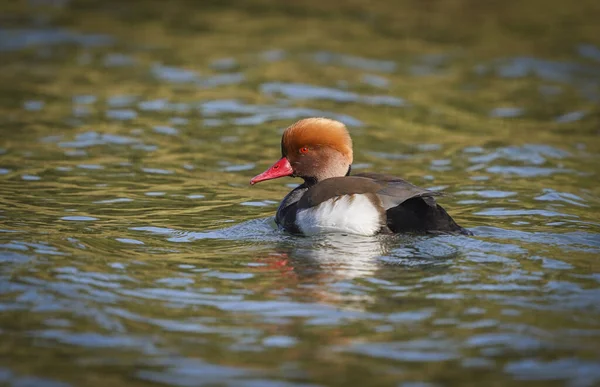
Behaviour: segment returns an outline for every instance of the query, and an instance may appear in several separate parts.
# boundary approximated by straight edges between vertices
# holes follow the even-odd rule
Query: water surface
[[[0,382],[10,386],[201,385],[260,386],[412,386],[487,385],[592,386],[600,384],[600,189],[597,182],[600,171],[600,46],[595,1],[555,6],[531,0],[515,6],[477,5],[467,0],[440,3],[302,4],[234,1],[201,5],[182,0],[167,3],[147,1],[125,6],[113,1],[26,1],[0,5],[0,237]],[[277,230],[272,219],[278,203],[297,181],[282,179],[249,187],[248,180],[278,158],[280,131],[299,118],[324,115],[347,124],[355,142],[355,170],[397,174],[421,186],[446,192],[441,202],[459,223],[474,231],[475,236],[292,237]]]

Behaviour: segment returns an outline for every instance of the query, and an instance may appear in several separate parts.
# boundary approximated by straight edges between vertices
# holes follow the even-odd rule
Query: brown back
[[[397,206],[410,198],[419,197],[429,197],[441,195],[440,193],[429,191],[415,186],[402,179],[388,175],[383,175],[372,173],[365,173],[351,176],[330,178],[322,181],[309,189],[303,196],[298,204],[298,208],[308,208],[316,206],[330,199],[344,195],[361,194],[375,194],[380,200],[384,210]]]

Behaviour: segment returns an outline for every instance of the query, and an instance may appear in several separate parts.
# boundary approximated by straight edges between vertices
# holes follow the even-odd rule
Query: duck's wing
[[[352,176],[369,179],[376,183],[379,188],[376,192],[385,210],[395,207],[412,198],[420,198],[431,206],[436,204],[434,197],[443,195],[441,193],[424,189],[414,185],[403,179],[394,176],[374,173],[360,173]]]
[[[458,233],[472,236],[471,232],[459,226],[445,210],[436,202],[435,197],[444,195],[439,192],[431,191],[418,187],[403,179],[394,176],[372,173],[361,173],[354,176],[371,179],[381,187],[376,193],[386,211],[388,229],[395,233],[406,232],[449,233]]]
[[[348,176],[344,177],[336,177],[327,179],[320,182],[313,186],[304,194],[299,203],[299,208],[308,208],[317,206],[331,199],[345,196],[358,195],[367,195],[372,197],[383,187],[373,179],[355,176]],[[373,199],[374,203],[378,200]]]
[[[299,203],[299,208],[307,208],[316,206],[330,199],[346,195],[367,195],[373,197],[378,197],[384,210],[394,207],[409,199],[417,197],[427,198],[440,195],[440,193],[426,190],[413,185],[402,179],[391,176],[370,173],[343,177],[335,177],[324,180],[313,186],[304,194]]]

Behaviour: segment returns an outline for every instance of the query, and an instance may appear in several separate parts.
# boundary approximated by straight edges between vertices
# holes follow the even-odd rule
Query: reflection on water
[[[0,40],[0,308],[0,384],[13,386],[138,385],[324,386],[351,385],[429,386],[482,384],[594,386],[600,384],[600,269],[596,259],[600,254],[599,126],[600,64],[595,1],[548,5],[531,0],[509,7],[455,0],[435,4],[357,3],[237,1],[201,5],[183,0],[165,4],[147,1],[125,8],[115,2],[60,1],[3,2]],[[273,217],[280,199],[298,182],[290,179],[250,188],[247,180],[277,157],[282,127],[307,116],[323,116],[346,122],[355,140],[355,168],[401,175],[423,187],[444,191],[443,205],[476,235],[431,237],[408,235],[365,237],[340,235],[306,238],[287,235],[276,228]]]

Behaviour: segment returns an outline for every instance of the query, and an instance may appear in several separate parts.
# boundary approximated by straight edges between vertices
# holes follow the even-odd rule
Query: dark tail
[[[418,233],[441,234],[452,234],[473,235],[472,232],[458,225],[446,211],[432,198],[424,198],[418,197],[410,199],[395,207],[391,208],[386,212],[387,218],[387,225],[390,230],[395,233]]]

